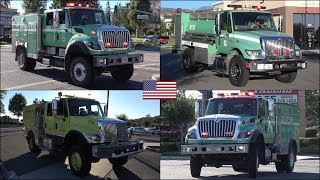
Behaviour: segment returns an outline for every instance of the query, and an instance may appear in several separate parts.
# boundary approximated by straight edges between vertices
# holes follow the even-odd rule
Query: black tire
[[[30,151],[31,152],[36,156],[38,156],[41,152],[42,151],[39,146],[38,147],[35,143],[35,138],[33,133],[30,133],[28,137],[27,138],[28,144]]]
[[[28,71],[33,71],[35,68],[36,64],[36,60],[31,58],[28,58],[25,49],[19,49],[16,55],[17,56],[16,58],[18,62],[19,67],[21,70]]]
[[[198,155],[191,155],[190,164],[190,169],[192,177],[200,177],[202,165],[203,165],[202,162],[202,160],[200,156]]]
[[[246,85],[249,79],[250,73],[249,75],[249,71],[246,67],[245,69],[245,61],[241,56],[237,55],[233,57],[230,62],[228,72],[229,70],[229,80],[231,84],[238,87],[242,87]]]
[[[197,71],[197,65],[195,61],[194,63],[194,52],[193,52],[194,50],[190,48],[187,48],[183,53],[182,59],[183,67],[187,73],[193,73]]]
[[[239,167],[239,165],[237,164],[233,164],[232,166],[234,171],[241,172],[246,172],[249,170],[247,168],[243,167]]]
[[[122,65],[118,67],[118,69],[111,71],[111,74],[114,79],[121,82],[125,82],[129,80],[132,77],[134,70],[133,64],[128,64],[130,65]]]
[[[73,57],[70,67],[69,71],[68,69],[69,76],[71,79],[72,84],[82,87],[87,87],[93,84],[95,79],[95,72],[93,68],[92,64],[90,64],[88,60],[82,57],[75,57],[74,59]]]
[[[100,158],[92,157],[91,161],[92,163],[96,163],[100,161]]]
[[[122,156],[124,157],[114,158],[110,158],[108,159],[109,161],[112,165],[118,167],[116,166],[121,166],[127,163],[128,161],[128,156]]]
[[[90,155],[88,152],[86,147],[82,147],[78,145],[75,145],[70,148],[68,156],[69,165],[71,170],[74,175],[83,177],[88,175],[91,169],[91,163],[89,155]],[[76,159],[79,160],[81,165],[77,164],[76,161],[77,163]]]
[[[286,155],[282,156],[281,161],[282,162],[276,162],[276,168],[277,172],[282,172],[291,173],[293,171],[295,163],[296,157],[296,152],[295,148],[291,145],[290,145],[288,153],[288,155]]]
[[[295,80],[297,75],[297,71],[293,71],[293,72],[284,73],[280,75],[278,75],[274,78],[278,81],[284,83],[291,83]]]
[[[259,154],[258,149],[256,144],[252,144],[249,149],[249,153],[248,168],[248,174],[249,178],[256,178],[258,173],[259,161]]]

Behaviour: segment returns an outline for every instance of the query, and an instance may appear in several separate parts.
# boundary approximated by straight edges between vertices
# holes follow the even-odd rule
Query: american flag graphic
[[[160,99],[164,100],[165,99],[167,100],[172,99],[172,100],[176,99],[176,81],[159,81],[151,80],[147,80],[143,82],[143,99],[148,100],[153,100]]]

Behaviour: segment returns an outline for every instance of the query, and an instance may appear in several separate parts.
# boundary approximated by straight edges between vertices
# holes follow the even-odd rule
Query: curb
[[[160,160],[190,160],[190,156],[162,156],[161,155]]]
[[[146,146],[145,149],[155,152],[160,153],[160,146]]]
[[[152,75],[151,79],[154,80],[160,80],[160,74],[156,74]]]

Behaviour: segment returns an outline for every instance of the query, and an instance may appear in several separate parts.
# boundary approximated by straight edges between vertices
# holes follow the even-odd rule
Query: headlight
[[[246,52],[250,57],[254,59],[255,58],[259,58],[263,56],[264,55],[262,51],[260,50],[246,50]]]
[[[240,135],[239,133],[238,138],[247,138],[251,136],[252,134],[252,132],[251,131],[248,131],[244,132],[240,132]]]
[[[94,42],[90,41],[89,42],[85,42],[85,43],[90,49],[95,50],[101,50],[101,47],[98,42]]]

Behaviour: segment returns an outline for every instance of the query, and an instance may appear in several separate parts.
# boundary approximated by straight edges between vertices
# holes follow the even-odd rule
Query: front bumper
[[[94,67],[106,67],[122,65],[130,64],[139,63],[144,61],[143,56],[143,54],[119,54],[117,55],[99,56],[94,56],[93,59],[93,63]]]
[[[116,158],[131,155],[139,153],[143,151],[143,144],[142,142],[138,142],[128,141],[130,142],[125,142],[111,145],[101,144],[92,146],[92,156],[99,158]]]
[[[250,72],[265,72],[288,71],[292,71],[300,69],[304,69],[307,68],[307,60],[297,59],[287,59],[283,60],[269,60],[251,61],[249,62],[249,66]]]
[[[190,145],[181,145],[181,154],[239,154],[248,153],[248,151],[249,145],[247,144],[194,144]]]

